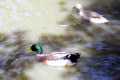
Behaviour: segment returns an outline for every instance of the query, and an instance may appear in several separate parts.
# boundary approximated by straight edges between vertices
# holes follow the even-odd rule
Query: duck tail
[[[59,59],[64,60],[69,59],[70,60],[74,63],[78,62],[77,61],[80,57],[81,53],[76,53],[72,54],[69,54]]]
[[[77,61],[80,57],[81,53],[73,53],[75,54],[71,54],[68,56],[68,60],[69,59],[74,63],[78,62]]]

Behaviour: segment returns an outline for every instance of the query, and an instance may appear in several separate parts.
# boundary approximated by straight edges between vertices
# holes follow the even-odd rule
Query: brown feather
[[[46,62],[46,61],[57,60],[58,60],[63,57],[69,54],[70,54],[72,53],[59,52],[52,52],[54,53],[46,54],[39,54],[41,55],[37,54],[37,57],[36,57],[39,62],[47,63]],[[57,54],[56,55],[56,53],[57,53]]]

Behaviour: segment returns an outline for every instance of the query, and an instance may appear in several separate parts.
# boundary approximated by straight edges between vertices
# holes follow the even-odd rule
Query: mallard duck
[[[71,54],[73,53],[59,52],[53,52],[49,54],[43,54],[43,50],[42,47],[39,46],[35,44],[34,43],[31,47],[31,49],[26,52],[28,53],[32,51],[38,52],[37,53],[36,57],[37,61],[42,62],[45,64],[53,66],[71,66],[75,64],[76,62],[77,64],[77,62],[80,57],[81,53],[77,53]]]
[[[84,10],[81,4],[77,4],[72,8],[75,9],[79,10],[79,15],[81,16],[85,19],[93,23],[108,23],[109,21],[101,15],[95,12]]]

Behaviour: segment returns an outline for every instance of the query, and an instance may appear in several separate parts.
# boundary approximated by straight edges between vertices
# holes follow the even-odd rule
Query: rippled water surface
[[[120,7],[120,0],[50,0],[0,0],[0,80],[120,80]],[[61,51],[74,53],[77,52],[81,52],[81,58],[79,62],[75,65],[70,67],[56,67],[48,66],[42,63],[36,61],[35,57],[36,53],[35,52],[27,53],[26,52],[30,47],[33,43],[40,45],[43,49],[44,53],[49,53],[55,51]],[[81,3],[85,9],[97,12],[103,15],[107,18],[110,22],[106,24],[94,24],[87,21],[80,17],[77,12],[72,9],[74,5],[80,3]]]

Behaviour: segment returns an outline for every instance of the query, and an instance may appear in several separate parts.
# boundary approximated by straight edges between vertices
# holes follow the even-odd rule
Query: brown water
[[[1,0],[0,3],[0,80],[119,80],[120,78],[120,37],[120,11],[119,6],[120,8],[120,0],[83,0],[80,1],[78,0],[73,1],[69,0],[51,0],[53,1],[45,0],[35,0],[37,1],[29,0]],[[25,52],[30,48],[33,43],[40,45],[43,49],[44,53],[49,53],[55,51],[59,51],[70,52],[74,53],[77,52],[81,52],[81,58],[79,62],[75,65],[71,67],[57,67],[47,66],[41,63],[36,61],[35,58],[36,53],[32,52],[29,54]],[[84,8],[93,11],[95,11],[103,15],[110,21],[108,24],[93,24],[83,19],[79,16],[77,11],[73,11],[72,8],[74,5],[80,3],[82,4]]]

